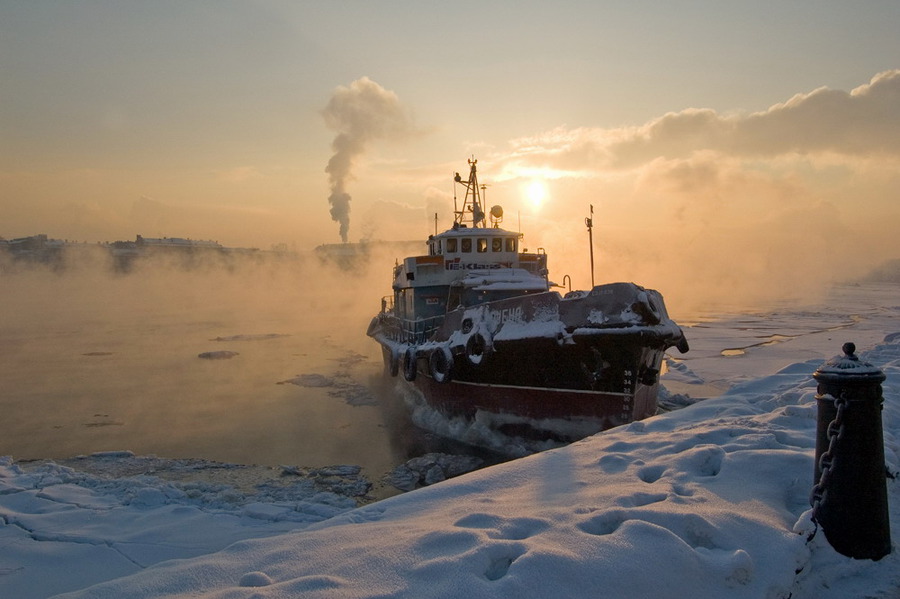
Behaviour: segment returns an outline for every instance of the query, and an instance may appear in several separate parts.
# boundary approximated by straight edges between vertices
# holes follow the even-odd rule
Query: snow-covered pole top
[[[861,361],[855,353],[856,347],[854,343],[848,342],[843,344],[842,349],[844,355],[835,356],[819,367],[813,375],[818,382],[827,383],[836,383],[848,381],[879,383],[886,379],[885,374],[878,368],[867,362]]]

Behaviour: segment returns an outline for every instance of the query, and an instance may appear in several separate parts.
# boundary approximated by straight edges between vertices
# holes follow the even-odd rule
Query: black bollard
[[[818,368],[813,375],[818,384],[816,397],[818,408],[815,472],[815,484],[811,498],[814,520],[819,524],[832,547],[841,554],[854,558],[878,560],[891,551],[882,422],[882,383],[886,377],[880,369],[858,359],[854,343],[844,343],[844,355],[834,357]]]

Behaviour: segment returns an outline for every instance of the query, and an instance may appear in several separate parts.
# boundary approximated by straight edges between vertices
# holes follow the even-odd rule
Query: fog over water
[[[96,452],[123,450],[169,458],[198,458],[243,464],[320,466],[357,463],[374,480],[406,460],[430,451],[460,452],[461,448],[412,427],[396,380],[384,379],[379,345],[364,334],[384,295],[390,293],[390,267],[401,254],[381,248],[354,269],[345,269],[312,255],[195,256],[186,264],[184,258],[149,258],[136,261],[128,272],[115,271],[106,252],[70,252],[62,269],[6,263],[2,265],[3,308],[0,312],[0,455],[18,459],[63,459]],[[703,304],[678,285],[671,291],[662,287],[672,317],[684,326],[708,318],[718,309],[734,312],[752,308],[751,297],[737,294],[704,304],[704,312],[688,310],[691,304]],[[551,278],[560,282],[566,263],[551,256]],[[804,301],[789,294],[782,306],[796,308]],[[610,281],[598,271],[598,283]],[[587,287],[576,278],[575,288]]]
[[[351,461],[377,472],[390,468],[403,450],[391,445],[383,413],[387,407],[376,396],[382,366],[379,347],[365,336],[366,325],[378,308],[380,295],[389,291],[389,271],[378,269],[377,278],[363,271],[347,272],[310,256],[306,258],[236,258],[188,267],[156,261],[138,262],[129,274],[116,274],[103,260],[72,264],[58,273],[40,266],[3,272],[4,308],[0,313],[0,406],[4,415],[0,428],[0,453],[20,459],[69,457],[92,452],[123,449],[169,457],[197,457],[242,463],[324,465]]]

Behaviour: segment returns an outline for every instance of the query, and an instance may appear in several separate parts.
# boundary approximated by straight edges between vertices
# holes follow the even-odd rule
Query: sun
[[[536,179],[527,184],[526,191],[526,196],[532,207],[536,209],[540,207],[545,201],[548,195],[546,186],[544,182]]]

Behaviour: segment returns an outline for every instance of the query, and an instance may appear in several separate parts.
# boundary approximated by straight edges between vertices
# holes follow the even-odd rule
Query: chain
[[[818,524],[817,515],[821,507],[827,500],[829,480],[835,465],[836,449],[839,441],[843,438],[845,430],[844,423],[844,414],[849,403],[843,391],[834,401],[836,412],[835,418],[828,424],[826,432],[829,443],[826,451],[821,454],[818,463],[820,474],[819,482],[814,485],[810,497],[810,503],[812,507],[812,519],[816,526],[813,532],[808,536],[807,543],[813,538],[818,530]]]

